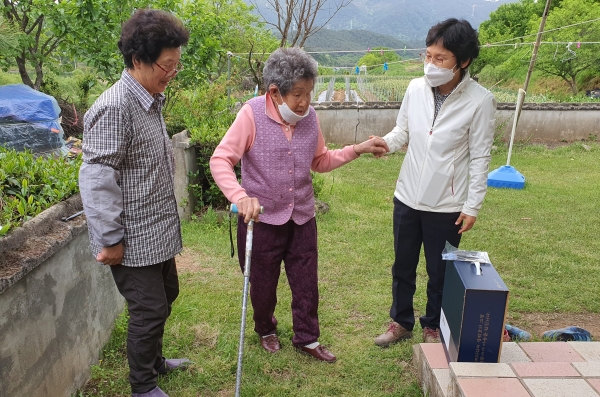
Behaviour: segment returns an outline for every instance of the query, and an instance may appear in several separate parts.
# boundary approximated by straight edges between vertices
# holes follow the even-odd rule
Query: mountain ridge
[[[349,5],[341,9],[326,25],[322,30],[364,30],[390,36],[407,43],[423,42],[429,28],[438,22],[453,17],[467,20],[477,29],[479,24],[489,18],[489,14],[503,4],[518,1],[516,0],[373,0],[353,0]],[[267,7],[266,3],[258,3],[260,13],[271,22],[276,21],[276,14]],[[317,16],[316,25],[323,25],[330,16],[324,8]]]

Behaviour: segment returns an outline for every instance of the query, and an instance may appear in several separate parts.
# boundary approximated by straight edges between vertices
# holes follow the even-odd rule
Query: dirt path
[[[212,268],[202,266],[201,263],[205,262],[203,259],[204,254],[192,251],[184,248],[182,254],[175,257],[177,269],[178,273],[193,273],[200,272],[213,273],[217,272]]]
[[[600,314],[594,313],[517,313],[513,314],[509,313],[507,316],[507,323],[516,326],[529,332],[537,339],[541,339],[541,335],[546,331],[563,328],[569,326],[577,326],[586,329],[591,333],[595,340],[600,340]]]

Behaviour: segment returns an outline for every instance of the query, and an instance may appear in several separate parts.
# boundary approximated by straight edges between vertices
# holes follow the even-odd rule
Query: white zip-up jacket
[[[490,153],[494,138],[496,102],[492,93],[471,79],[468,72],[456,88],[446,99],[439,111],[434,124],[435,104],[433,90],[423,77],[412,80],[408,87],[398,115],[396,125],[392,131],[383,137],[392,153],[408,142],[408,149],[401,168],[394,195],[400,201],[413,209],[432,212],[461,212],[471,216],[477,216],[486,194],[488,170],[491,157]]]

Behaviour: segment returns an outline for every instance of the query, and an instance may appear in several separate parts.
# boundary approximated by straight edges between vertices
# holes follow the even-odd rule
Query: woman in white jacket
[[[427,48],[424,69],[425,76],[411,81],[404,97],[394,129],[382,138],[392,153],[408,142],[408,149],[401,168],[395,191],[393,220],[395,259],[392,269],[393,281],[392,289],[393,301],[390,312],[392,321],[387,331],[375,339],[376,344],[383,347],[411,337],[414,324],[413,296],[416,288],[416,273],[421,247],[424,247],[428,277],[426,313],[420,319],[425,342],[439,342],[439,325],[446,263],[440,256],[447,241],[457,248],[462,234],[472,228],[486,194],[488,169],[494,134],[496,102],[492,94],[469,77],[468,67],[479,54],[479,42],[477,33],[467,21],[452,18],[435,25],[429,30],[426,40]]]

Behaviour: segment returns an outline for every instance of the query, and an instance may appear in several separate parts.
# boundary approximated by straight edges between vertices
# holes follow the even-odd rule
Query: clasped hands
[[[387,153],[390,151],[388,145],[382,137],[370,135],[369,139],[359,144],[354,145],[354,150],[356,154],[360,155],[364,153],[371,153],[377,158],[383,157]]]

